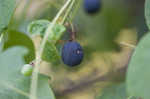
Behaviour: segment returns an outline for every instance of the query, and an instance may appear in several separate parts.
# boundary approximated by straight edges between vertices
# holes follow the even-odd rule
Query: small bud
[[[24,76],[31,76],[32,75],[33,67],[33,66],[29,64],[26,64],[22,67],[21,72]]]

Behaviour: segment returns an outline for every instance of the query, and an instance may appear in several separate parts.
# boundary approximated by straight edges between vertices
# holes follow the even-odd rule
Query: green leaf
[[[43,54],[42,55],[42,59],[48,62],[54,62],[54,63],[58,61],[60,58],[60,56],[58,50],[57,50],[55,45],[53,43],[47,42],[44,48]]]
[[[150,8],[149,3],[150,5],[150,0],[145,0],[145,15],[147,24],[150,29]]]
[[[29,24],[28,28],[28,32],[33,35],[41,35],[43,37],[46,31],[46,30],[51,23],[47,20],[36,20],[38,21],[34,21]],[[53,27],[52,32],[49,36],[49,39],[48,40],[53,43],[55,44],[61,37],[63,33],[66,29],[63,25],[55,24],[54,29]]]
[[[55,45],[58,40],[60,39],[63,34],[63,31],[64,33],[66,29],[63,25],[55,24],[54,28],[52,29],[52,33],[49,35],[48,40],[46,44],[43,52],[42,59],[48,62],[52,62],[55,63],[59,61],[56,61],[60,59],[60,57],[58,51]],[[38,21],[33,21],[33,22],[29,24],[28,28],[28,32],[33,35],[41,35],[41,37],[43,37],[46,31],[46,30],[51,23],[47,20],[36,20]]]
[[[3,50],[5,50],[11,47],[16,46],[18,45],[23,46],[29,49],[29,53],[25,55],[25,59],[26,63],[28,63],[35,59],[35,50],[32,40],[30,39],[31,38],[26,35],[26,34],[13,30],[8,30],[6,34],[5,33],[6,40],[4,44],[4,46]]]
[[[28,26],[28,30],[27,30],[30,34],[35,35],[39,35],[43,36],[47,28],[49,23],[51,23],[47,20],[39,20],[31,22]]]
[[[22,56],[28,51],[24,48],[20,47],[14,47],[10,49],[9,49],[4,52],[0,54],[0,95],[1,99],[28,99],[29,92],[30,86],[30,80],[32,80],[28,77],[23,76],[21,73],[21,69],[24,63],[23,57]],[[38,99],[55,99],[54,95],[48,83],[48,77],[40,75],[39,74],[38,87],[37,91]]]
[[[150,33],[147,34],[147,35],[142,38],[135,50],[131,59],[127,73],[127,90],[130,95],[138,96],[144,99],[149,99],[150,97],[150,93],[149,95],[150,89],[150,77],[149,79],[150,71]]]
[[[125,85],[124,83],[120,83],[122,84],[114,85],[105,89],[104,90],[101,96],[100,96],[95,99],[127,99],[127,97]]]
[[[13,14],[14,10],[16,6],[16,0],[0,0],[0,35],[1,33],[3,30],[3,29],[7,27]]]
[[[63,25],[56,24],[53,29],[53,31],[49,36],[48,41],[49,41],[55,44],[59,39],[60,41],[61,36],[62,36],[66,29]]]

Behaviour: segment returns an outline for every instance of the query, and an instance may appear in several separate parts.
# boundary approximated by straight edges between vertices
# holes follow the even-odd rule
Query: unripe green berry
[[[31,76],[32,75],[33,67],[33,66],[29,64],[26,64],[22,67],[21,72],[24,76]]]

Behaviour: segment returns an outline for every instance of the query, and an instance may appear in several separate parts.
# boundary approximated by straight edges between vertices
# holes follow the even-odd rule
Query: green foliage
[[[150,71],[150,65],[149,67],[150,61],[150,43],[149,45],[150,39],[150,33],[147,34],[147,35],[143,37],[141,41],[139,43],[133,54],[132,58],[131,59],[127,73],[127,90],[130,95],[133,95],[141,97],[144,99],[149,99],[150,97],[150,93],[149,95],[150,89],[150,85],[149,87],[150,81],[150,77],[149,79]]]
[[[18,45],[23,46],[29,49],[29,50],[28,54],[25,55],[25,59],[26,63],[28,63],[35,59],[35,49],[32,41],[26,34],[13,30],[9,30],[5,33],[5,37],[6,39],[4,43],[4,47],[3,50],[5,50],[11,47],[16,46]]]
[[[22,75],[20,71],[24,63],[24,61],[22,57],[27,51],[25,48],[19,47],[14,47],[10,49],[9,49],[4,52],[0,54],[0,88],[0,95],[1,99],[28,99],[29,91],[30,87],[30,81],[31,79]],[[39,75],[38,86],[37,92],[38,98],[39,99],[55,99],[54,95],[48,83],[48,77],[41,75]]]
[[[28,28],[28,32],[32,34],[33,35],[41,35],[43,37],[46,31],[46,30],[51,23],[47,20],[36,20],[38,21],[34,21],[29,24]],[[48,41],[49,41],[54,44],[60,39],[62,35],[65,31],[66,30],[64,26],[62,25],[56,24],[52,30],[52,32],[49,36]]]
[[[56,45],[55,47],[57,41],[60,40],[61,37],[65,31],[66,30],[64,26],[62,25],[56,24],[52,30],[52,33],[49,35],[48,40],[46,44],[43,52],[42,59],[48,62],[55,62],[60,59],[60,56],[56,47]],[[46,31],[46,28],[47,30],[49,24],[52,24],[47,20],[36,20],[38,21],[34,21],[29,24],[28,28],[28,32],[33,35],[41,35],[41,37],[43,37]]]
[[[35,49],[32,40],[28,36],[23,33],[14,30],[10,30],[7,27],[9,24],[15,8],[15,0],[0,0],[0,34],[4,29],[8,29],[5,32],[4,36],[5,40],[4,45],[3,52],[0,52],[0,98],[5,99],[28,99],[30,89],[31,81],[31,77],[24,77],[32,74],[32,67],[26,68],[22,68],[25,70],[21,71],[22,67],[25,63],[23,57],[24,55],[26,63],[28,63],[35,59]],[[80,9],[77,15],[76,19],[73,24],[77,24],[78,28],[79,39],[82,39],[86,55],[90,55],[92,52],[97,53],[97,51],[117,50],[120,49],[118,45],[115,41],[121,29],[125,27],[131,19],[127,7],[123,6],[125,3],[120,0],[116,0],[114,3],[114,0],[104,0],[102,9],[100,13],[94,16],[88,16]],[[150,81],[148,77],[150,70],[149,65],[148,67],[150,56],[150,47],[148,43],[150,37],[149,33],[140,43],[136,49],[131,61],[128,71],[127,78],[127,85],[128,91],[131,96],[140,96],[145,99],[149,99],[150,95],[149,96],[150,89],[149,85]],[[42,59],[48,62],[57,63],[60,58],[59,52],[57,47],[61,47],[57,43],[61,38],[66,29],[63,25],[55,24],[51,34],[49,36],[44,48],[42,55]],[[108,88],[104,89],[104,90],[101,96],[97,97],[97,99],[126,99],[128,98],[126,90],[126,86],[124,82],[123,84],[114,85]],[[38,99],[55,99],[54,95],[50,87],[48,82],[49,78],[43,75],[39,74],[37,89],[37,95]],[[52,23],[47,20],[38,20],[34,21],[28,25],[28,32],[32,35],[39,35],[43,38],[45,34],[47,29]],[[149,7],[150,0],[146,0],[145,12],[147,23],[150,29],[150,5]],[[22,29],[21,25],[26,22],[22,22],[16,18],[11,25],[15,25],[15,22],[19,24],[19,30]],[[56,7],[55,10],[50,10],[48,7],[47,13],[49,19],[56,11]],[[23,18],[24,21],[29,21],[25,15],[26,11],[24,11]],[[42,14],[38,13],[40,16],[46,16]],[[23,47],[13,47],[18,45]],[[57,3],[62,0],[56,0]],[[42,8],[43,12],[46,9]],[[69,13],[71,18],[72,13]],[[25,48],[28,48],[28,53],[27,51]],[[1,45],[4,42],[0,42]],[[70,22],[71,20],[67,17]],[[35,17],[37,15],[34,13]],[[65,72],[68,70],[64,70]],[[20,74],[23,73],[24,75]]]
[[[145,0],[145,15],[147,24],[150,29],[150,8],[149,3],[150,5],[150,0]]]
[[[58,61],[60,58],[60,56],[58,50],[57,50],[55,45],[53,43],[49,42],[47,42],[44,48],[43,54],[42,55],[42,59],[48,62],[54,62],[54,63]]]
[[[3,30],[3,29],[7,27],[13,14],[15,8],[16,2],[16,0],[0,0],[0,35],[1,33]]]
[[[65,31],[67,29],[62,25],[56,24],[53,29],[53,31],[49,36],[48,41],[53,43],[54,45],[59,39],[60,41],[61,37]]]
[[[28,33],[32,34],[33,35],[39,35],[44,36],[46,30],[50,22],[47,20],[38,20],[31,22],[28,26]]]

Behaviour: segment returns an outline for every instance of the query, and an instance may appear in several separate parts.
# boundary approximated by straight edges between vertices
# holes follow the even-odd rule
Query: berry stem
[[[72,23],[70,21],[71,31],[71,36],[70,34],[71,38],[71,41],[74,41],[76,37],[76,32],[74,27]]]

